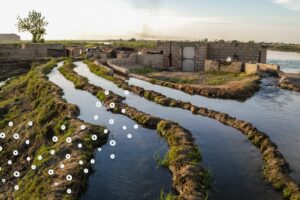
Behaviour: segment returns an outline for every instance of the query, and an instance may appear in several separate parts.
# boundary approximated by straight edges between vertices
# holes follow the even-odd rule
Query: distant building
[[[86,48],[85,50],[84,46],[75,46],[71,47],[67,47],[65,48],[66,52],[66,56],[69,57],[78,57],[85,53],[86,52]]]
[[[205,59],[214,60],[223,60],[225,61],[230,58],[230,60],[234,61],[238,61],[248,63],[266,63],[267,53],[267,49],[264,45],[251,43],[225,42],[188,42],[166,41],[158,41],[156,51],[163,53],[163,64],[166,68],[170,67],[174,67],[179,70],[188,71],[204,71]]]
[[[3,42],[13,42],[20,41],[21,39],[19,35],[15,34],[11,33],[13,34],[0,34],[0,43]]]

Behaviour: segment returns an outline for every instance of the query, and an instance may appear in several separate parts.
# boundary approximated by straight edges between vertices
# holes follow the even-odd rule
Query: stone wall
[[[266,63],[267,53],[267,48],[263,48],[261,45],[252,43],[227,43],[223,42],[225,43],[209,43],[208,46],[208,55],[207,59],[214,60],[225,60],[229,57],[236,60],[247,63]]]
[[[241,62],[223,62],[215,60],[206,60],[205,63],[204,70],[207,71],[215,71],[228,72],[239,73],[243,71],[243,63]]]
[[[280,71],[280,66],[275,64],[268,64],[262,63],[258,63],[258,65],[260,69],[260,71],[266,72],[277,73]]]

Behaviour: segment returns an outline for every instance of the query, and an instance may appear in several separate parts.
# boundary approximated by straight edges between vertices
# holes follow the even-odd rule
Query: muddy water
[[[134,129],[135,122],[123,116],[108,112],[102,107],[97,109],[96,104],[98,99],[87,92],[75,89],[73,84],[62,76],[56,67],[49,76],[49,79],[64,90],[64,97],[68,102],[79,106],[80,110],[80,114],[79,118],[87,122],[98,125],[106,125],[110,131],[110,141],[115,139],[116,145],[112,146],[108,143],[102,147],[101,151],[97,150],[95,160],[94,173],[90,176],[88,184],[89,186],[87,192],[82,196],[81,200],[97,200],[101,199],[110,200],[118,200],[131,199],[135,200],[148,199],[158,199],[161,191],[168,192],[172,190],[172,179],[171,175],[167,169],[157,169],[157,163],[154,158],[154,155],[157,151],[161,156],[167,152],[167,144],[157,135],[156,131],[142,128]],[[133,135],[132,139],[127,138],[128,133]],[[99,119],[95,121],[94,116],[99,114]],[[108,122],[111,119],[115,120],[113,125]],[[115,159],[110,158],[111,153],[115,155]],[[123,126],[126,126],[127,130],[123,130]]]
[[[150,114],[174,121],[191,131],[200,147],[204,158],[204,163],[207,167],[212,169],[215,179],[215,189],[212,193],[210,199],[252,200],[255,199],[281,199],[280,194],[276,192],[267,184],[262,180],[261,173],[262,162],[261,157],[257,149],[251,145],[245,137],[236,130],[230,127],[223,125],[215,120],[193,115],[189,112],[181,109],[164,107],[149,101],[134,94],[132,94],[124,101],[129,105]],[[103,87],[105,89],[113,91],[119,95],[123,95],[124,91],[111,82],[104,79],[90,72],[86,65],[81,62],[74,62],[78,66],[74,70],[79,74],[88,78],[91,84]]]
[[[261,90],[245,102],[240,102],[232,100],[228,100],[212,99],[197,95],[193,96],[180,91],[151,84],[147,82],[135,79],[130,79],[129,84],[137,85],[149,90],[154,90],[172,98],[190,102],[195,105],[202,106],[219,111],[225,112],[235,117],[251,122],[259,129],[267,133],[276,144],[278,144],[280,150],[284,155],[290,164],[293,171],[291,175],[300,184],[300,158],[299,154],[300,150],[300,93],[284,90],[277,87],[278,80],[275,78],[266,76],[262,81],[261,86]],[[288,57],[286,53],[277,52],[269,56],[269,62],[280,64],[283,71],[300,71],[300,54],[293,54]]]

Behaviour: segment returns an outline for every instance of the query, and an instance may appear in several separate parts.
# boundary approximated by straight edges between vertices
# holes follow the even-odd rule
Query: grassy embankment
[[[1,166],[0,177],[8,181],[0,188],[0,199],[9,199],[23,200],[32,199],[77,199],[81,191],[85,188],[88,175],[83,172],[83,168],[90,168],[89,160],[93,157],[93,149],[106,142],[107,134],[103,133],[104,128],[88,124],[81,121],[76,118],[79,113],[79,109],[74,105],[69,104],[61,99],[62,91],[56,86],[47,80],[46,74],[50,72],[52,68],[56,66],[56,61],[51,61],[44,65],[33,68],[28,74],[14,78],[6,85],[1,88],[0,97],[0,131],[6,133],[6,139],[0,139],[0,145],[4,148],[0,153],[0,160]],[[20,171],[20,178],[13,177],[13,171]],[[16,140],[11,137],[15,133],[19,133],[20,139]],[[98,141],[92,141],[91,134],[98,135]],[[52,142],[52,136],[57,136],[59,139],[57,143]],[[65,177],[69,174],[73,177],[72,181],[67,181]],[[18,156],[12,156],[13,150],[18,150]],[[54,170],[54,175],[49,175],[47,171],[51,169]],[[83,150],[77,147],[78,142],[83,144]],[[68,137],[72,138],[72,143],[65,143]],[[84,165],[80,166],[77,162],[80,160],[84,161]],[[14,124],[11,128],[7,125],[11,120]],[[27,124],[30,120],[34,123],[31,127]],[[8,159],[12,160],[12,166],[7,163]],[[65,125],[66,129],[61,131],[61,125]],[[70,154],[72,158],[66,159],[66,154]],[[50,155],[50,150],[54,150],[55,155]],[[85,125],[86,129],[80,129],[81,125]],[[67,194],[67,189],[71,189],[71,194]],[[30,141],[29,145],[25,144],[26,139]],[[36,166],[35,170],[30,169],[32,165]],[[18,190],[14,190],[15,185],[19,186]],[[38,156],[42,156],[42,160],[38,160]],[[64,163],[64,168],[59,167]],[[27,157],[30,157],[30,161],[27,161]]]
[[[150,82],[154,84],[177,89],[189,94],[196,95],[200,95],[205,96],[210,98],[233,99],[244,101],[248,98],[254,95],[255,92],[259,90],[260,77],[256,75],[248,75],[243,73],[213,72],[208,72],[200,74],[196,73],[169,72],[162,72],[155,69],[136,69],[131,71],[132,75],[136,74],[143,75],[137,78]]]
[[[141,125],[147,128],[154,129],[164,138],[165,138],[170,148],[169,151],[165,157],[166,158],[165,165],[172,171],[173,177],[173,187],[179,191],[179,198],[184,198],[191,197],[203,200],[208,193],[209,186],[207,179],[209,176],[206,170],[201,167],[201,162],[202,158],[200,152],[194,143],[194,139],[189,131],[185,130],[176,123],[164,120],[157,117],[146,114],[121,102],[124,99],[112,92],[108,95],[104,95],[104,89],[101,88],[88,83],[87,79],[74,72],[74,64],[69,61],[66,61],[63,67],[60,68],[60,72],[68,79],[74,83],[76,88],[86,90],[95,95],[102,101],[103,105],[113,112],[122,114],[134,120]],[[102,73],[107,79],[111,80],[115,78],[108,75],[106,70],[97,68],[97,72]],[[110,107],[111,103],[114,103],[115,107],[113,108]]]
[[[290,52],[296,52],[300,53],[300,44],[290,44],[274,43],[276,44],[271,44],[269,48],[271,50],[279,51]]]
[[[262,155],[264,162],[264,168],[263,173],[269,183],[270,182],[275,189],[283,192],[284,198],[294,200],[300,200],[300,190],[297,184],[289,175],[290,172],[289,165],[278,149],[276,143],[275,145],[267,135],[259,130],[250,123],[232,117],[227,114],[201,107],[198,107],[188,102],[184,102],[167,97],[157,92],[146,90],[137,86],[129,86],[128,83],[115,77],[110,77],[109,80],[111,80],[117,85],[122,88],[132,92],[164,106],[176,107],[188,110],[196,115],[200,115],[214,119],[215,119],[224,124],[235,128],[248,137],[249,141],[259,149]],[[86,62],[92,72],[104,78],[107,78],[107,74],[100,73],[106,68],[92,64],[91,62]],[[167,164],[173,157],[173,150],[170,150],[167,156],[160,160],[160,164],[163,165]],[[97,69],[102,67],[102,70]],[[209,178],[204,179],[209,181]]]
[[[165,76],[159,72],[163,72],[162,71],[158,69],[150,68],[144,67],[146,68],[141,68],[131,69],[130,72],[131,73],[142,75],[151,78],[178,84],[200,84],[206,86],[216,86],[225,84],[232,81],[240,81],[246,78],[252,77],[255,75],[251,75],[244,73],[222,72],[216,72],[194,73],[190,73],[186,75],[182,75],[182,73],[175,77]]]

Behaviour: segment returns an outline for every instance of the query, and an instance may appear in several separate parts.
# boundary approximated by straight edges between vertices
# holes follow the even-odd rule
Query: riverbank
[[[202,79],[203,84],[197,84],[192,82],[188,83],[175,83],[181,81],[175,78],[176,82],[167,81],[161,80],[156,77],[156,78],[145,76],[145,74],[136,74],[132,73],[128,76],[150,82],[154,84],[172,88],[177,89],[192,95],[200,95],[212,98],[231,99],[239,100],[240,101],[244,101],[248,98],[253,96],[255,92],[259,90],[260,77],[257,75],[246,76],[231,74],[225,74],[221,75],[215,74],[211,74],[203,75],[202,78],[196,78],[198,79]]]
[[[282,191],[285,198],[295,199],[300,198],[299,187],[295,182],[289,175],[290,172],[289,165],[282,155],[279,151],[276,144],[274,144],[266,134],[260,131],[250,123],[232,117],[227,114],[201,107],[198,107],[188,102],[184,102],[167,97],[157,92],[146,90],[137,86],[129,85],[124,81],[115,77],[108,76],[105,72],[104,68],[102,69],[98,69],[102,66],[98,66],[91,63],[86,62],[91,71],[92,72],[104,78],[113,82],[118,86],[124,89],[128,90],[145,98],[151,101],[153,101],[164,106],[176,107],[184,109],[189,110],[195,114],[205,116],[210,118],[215,119],[226,125],[230,126],[241,131],[256,147],[258,147],[261,153],[264,160],[264,170],[263,172],[268,181],[272,184],[275,189]]]
[[[46,73],[56,66],[56,61],[51,61],[44,65],[33,68],[28,74],[14,78],[6,85],[2,87],[0,94],[0,128],[1,132],[5,133],[5,137],[1,137],[0,142],[1,149],[0,156],[1,169],[0,174],[3,184],[0,188],[0,199],[7,199],[78,199],[81,191],[85,189],[88,176],[83,170],[86,169],[90,171],[91,167],[90,161],[93,156],[93,150],[106,142],[108,136],[104,131],[104,127],[95,126],[78,120],[79,110],[76,106],[66,103],[61,97],[63,94],[61,89],[47,80]],[[98,139],[96,142],[92,140],[91,135],[97,135]],[[82,149],[77,147],[78,143],[82,145]],[[77,164],[81,160],[83,165]]]
[[[208,181],[209,175],[207,171],[201,166],[201,155],[197,147],[194,143],[194,139],[189,131],[184,129],[179,125],[173,122],[167,121],[157,117],[146,114],[134,108],[122,103],[123,98],[111,92],[105,94],[105,90],[89,83],[87,79],[79,75],[73,71],[74,65],[70,61],[65,63],[65,65],[59,69],[60,71],[66,78],[74,83],[76,88],[88,91],[99,98],[102,102],[110,111],[122,114],[134,120],[145,127],[152,129],[156,129],[159,134],[164,138],[165,138],[169,146],[169,151],[163,159],[173,175],[173,186],[179,193],[178,199],[205,199],[209,185]]]
[[[279,86],[283,89],[291,90],[293,91],[300,92],[300,73],[280,73],[279,75],[280,79],[279,82]]]

